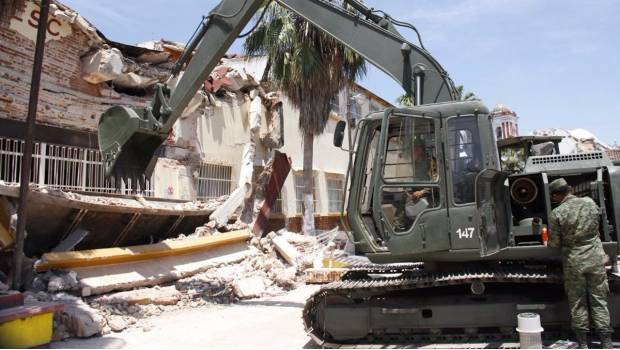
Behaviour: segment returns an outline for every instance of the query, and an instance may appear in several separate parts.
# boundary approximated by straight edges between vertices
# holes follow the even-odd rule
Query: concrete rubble
[[[106,320],[100,312],[88,305],[85,301],[78,297],[64,293],[46,293],[42,291],[36,292],[27,291],[24,294],[26,301],[53,302],[64,304],[64,310],[60,313],[55,314],[54,319],[54,329],[53,340],[60,340],[71,337],[88,337],[100,334],[106,324]]]
[[[25,293],[26,297],[39,301],[56,301],[65,304],[65,311],[54,318],[54,339],[59,340],[71,337],[87,337],[122,331],[130,327],[150,331],[149,317],[156,316],[162,313],[187,308],[194,308],[212,304],[228,304],[238,300],[277,295],[304,283],[309,274],[315,277],[314,283],[326,282],[315,271],[323,269],[330,273],[342,272],[346,269],[324,269],[323,262],[324,257],[334,256],[335,252],[343,257],[348,255],[337,247],[338,232],[324,232],[317,236],[306,236],[282,230],[273,232],[262,238],[254,238],[246,244],[253,253],[237,261],[214,266],[203,271],[182,277],[174,281],[167,281],[151,287],[141,287],[129,290],[79,298],[81,281],[80,274],[70,270],[51,270],[36,276],[32,289]],[[210,222],[198,228],[192,234],[176,238],[176,240],[185,240],[202,235],[219,235],[214,223]],[[283,255],[281,247],[286,247]]]
[[[227,199],[227,195],[222,197],[205,201],[185,201],[180,203],[159,201],[145,198],[141,195],[135,195],[131,197],[114,197],[94,194],[86,194],[68,191],[47,187],[39,187],[31,185],[30,188],[31,193],[45,195],[46,197],[93,205],[100,205],[116,207],[157,210],[179,211],[200,210],[215,210]],[[9,197],[18,197],[19,186],[14,184],[7,184],[0,180],[0,194]]]

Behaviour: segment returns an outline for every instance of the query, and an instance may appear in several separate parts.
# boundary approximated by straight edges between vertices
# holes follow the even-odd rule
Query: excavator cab
[[[490,123],[487,109],[479,102],[459,102],[426,105],[403,109],[391,109],[370,116],[363,121],[359,128],[355,163],[348,205],[348,215],[359,249],[378,262],[416,261],[429,254],[439,258],[455,250],[474,251],[479,255],[481,242],[492,245],[490,252],[500,249],[494,241],[505,241],[503,237],[496,237],[498,231],[507,232],[498,227],[493,232],[490,227],[499,221],[504,222],[505,218],[495,218],[505,209],[496,203],[503,203],[500,197],[489,196],[502,189],[504,176],[500,171],[496,147],[490,133]],[[484,209],[493,213],[492,223],[487,215],[478,216],[479,203],[484,203]],[[478,239],[490,232],[493,238]]]

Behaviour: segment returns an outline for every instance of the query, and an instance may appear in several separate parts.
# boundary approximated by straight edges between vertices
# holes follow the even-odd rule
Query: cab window
[[[396,232],[404,232],[410,229],[418,215],[425,210],[439,206],[439,176],[437,163],[435,125],[432,119],[413,117],[396,116],[391,118],[389,131],[387,136],[382,173],[384,184],[382,192],[381,204],[383,216]]]
[[[451,173],[454,198],[455,204],[463,204],[475,202],[475,180],[477,175],[482,169],[482,159],[477,118],[473,116],[451,118],[448,121],[448,160]]]

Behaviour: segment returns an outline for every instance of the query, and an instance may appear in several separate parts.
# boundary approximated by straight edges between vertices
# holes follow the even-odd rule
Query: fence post
[[[46,164],[47,152],[47,144],[42,142],[40,143],[39,152],[39,159],[38,180],[38,185],[41,187],[45,185]]]

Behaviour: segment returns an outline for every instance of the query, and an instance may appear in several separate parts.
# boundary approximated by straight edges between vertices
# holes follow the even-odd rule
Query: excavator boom
[[[107,175],[123,179],[133,179],[132,183],[142,183],[153,171],[157,158],[157,150],[167,138],[175,122],[181,115],[192,98],[249,21],[265,2],[261,0],[223,0],[211,11],[198,34],[190,43],[173,72],[173,77],[178,76],[178,84],[173,87],[163,84],[158,85],[154,98],[150,106],[139,108],[115,106],[104,112],[99,122],[98,139]],[[355,11],[348,11],[326,0],[276,0],[277,3],[313,24],[359,54],[398,82],[407,94],[412,95],[417,105],[455,100],[454,86],[447,73],[435,59],[424,49],[407,41],[398,32],[389,16],[380,16],[357,1],[345,0]],[[186,69],[181,74],[181,69],[187,63]],[[193,58],[189,60],[193,50]]]
[[[365,255],[374,264],[353,267],[337,281],[322,288],[308,299],[302,312],[305,329],[315,342],[321,346],[426,341],[442,335],[444,340],[461,339],[462,334],[480,339],[514,338],[517,314],[534,311],[540,315],[546,333],[561,332],[569,326],[568,307],[564,295],[558,250],[546,247],[545,233],[552,208],[548,183],[562,176],[582,195],[595,199],[600,208],[601,242],[613,265],[617,266],[620,217],[620,172],[601,151],[585,154],[533,156],[528,158],[522,173],[509,175],[501,170],[490,112],[480,101],[457,101],[454,86],[444,69],[425,49],[406,40],[395,27],[402,24],[353,0],[341,0],[352,8],[337,6],[326,0],[273,0],[350,48],[398,82],[417,106],[373,112],[359,121],[347,201],[347,219],[356,253]],[[113,107],[104,113],[99,123],[99,143],[108,174],[133,179],[149,176],[155,165],[158,150],[196,92],[230,46],[265,2],[261,0],[223,0],[211,13],[176,65],[172,77],[178,84],[159,84],[151,106],[141,108]],[[620,329],[620,294],[620,279],[617,274],[609,274],[609,305],[613,328]],[[341,123],[336,129],[334,144],[342,143]]]

